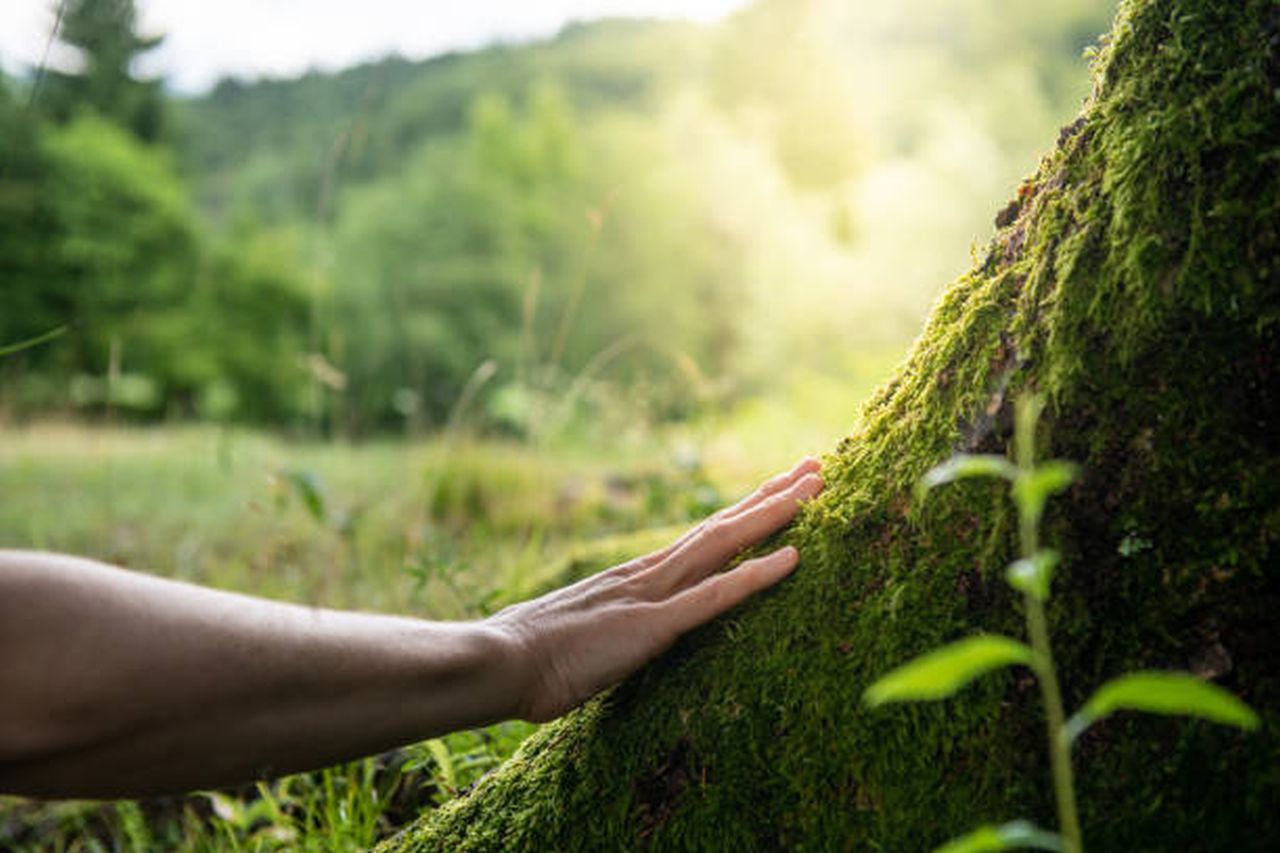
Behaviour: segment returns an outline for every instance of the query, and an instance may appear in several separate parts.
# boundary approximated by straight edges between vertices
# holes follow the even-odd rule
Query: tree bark
[[[1094,95],[1005,211],[983,261],[947,289],[902,369],[866,406],[857,429],[824,463],[828,488],[784,537],[802,550],[802,566],[781,587],[698,632],[620,688],[541,731],[476,789],[386,844],[385,850],[770,849],[924,850],[979,824],[1024,817],[1055,825],[1039,694],[1029,674],[1017,669],[981,680],[948,702],[867,710],[860,697],[867,685],[894,665],[947,641],[982,630],[1021,636],[1021,604],[1001,579],[1016,550],[1016,522],[1003,485],[969,481],[913,504],[912,487],[924,472],[956,451],[1008,453],[1014,399],[1033,389],[1050,401],[1038,440],[1046,455],[1081,462],[1083,478],[1050,506],[1044,541],[1064,553],[1048,612],[1066,705],[1073,710],[1103,681],[1135,668],[1191,669],[1237,694],[1263,715],[1254,734],[1186,719],[1115,715],[1077,742],[1075,760],[1086,847],[1097,850],[1264,850],[1280,839],[1280,570],[1280,35],[1280,6],[1271,0],[1130,0],[1096,60]]]

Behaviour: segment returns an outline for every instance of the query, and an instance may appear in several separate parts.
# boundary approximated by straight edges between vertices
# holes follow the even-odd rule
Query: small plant
[[[1058,460],[1035,462],[1034,433],[1043,405],[1039,398],[1029,395],[1018,402],[1015,433],[1015,463],[996,455],[958,455],[927,472],[917,488],[918,499],[935,486],[966,478],[997,477],[1008,481],[1019,520],[1020,556],[1006,571],[1005,580],[1023,596],[1029,645],[1000,635],[976,635],[934,650],[895,669],[871,684],[863,698],[872,707],[894,702],[935,700],[951,696],[976,677],[1004,666],[1025,665],[1033,671],[1039,683],[1047,719],[1048,742],[1059,829],[1054,833],[1024,820],[983,826],[940,847],[940,853],[977,853],[1024,848],[1083,853],[1083,839],[1077,811],[1070,752],[1072,744],[1091,725],[1119,709],[1193,716],[1250,730],[1258,726],[1258,716],[1233,695],[1186,672],[1133,672],[1107,682],[1069,720],[1065,715],[1051,650],[1045,610],[1059,553],[1039,546],[1039,525],[1047,499],[1067,488],[1077,476],[1074,464]]]

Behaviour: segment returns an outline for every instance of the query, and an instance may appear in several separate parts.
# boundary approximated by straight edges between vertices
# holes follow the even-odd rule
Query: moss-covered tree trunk
[[[1280,838],[1280,139],[1280,6],[1270,0],[1131,0],[1097,61],[1095,95],[999,220],[1002,226],[981,263],[947,290],[905,365],[865,408],[859,428],[826,461],[827,490],[786,536],[802,548],[802,566],[784,585],[695,634],[612,694],[547,727],[471,793],[389,843],[391,850],[788,849],[921,850],[982,822],[1026,816],[1054,826],[1038,691],[1029,675],[1011,669],[944,703],[867,710],[859,699],[868,682],[906,658],[978,629],[1020,634],[1020,605],[1000,578],[1015,548],[1014,524],[1004,488],[984,481],[955,486],[913,507],[912,485],[926,469],[958,450],[1004,453],[1009,442],[1012,400],[1034,388],[1051,401],[1039,441],[1048,453],[1084,464],[1083,480],[1053,503],[1045,536],[1065,554],[1049,612],[1067,703],[1075,707],[1103,680],[1136,667],[1192,669],[1233,691],[1263,713],[1263,728],[1252,735],[1198,721],[1118,715],[1089,731],[1075,752],[1087,847],[1097,850],[1270,850]]]

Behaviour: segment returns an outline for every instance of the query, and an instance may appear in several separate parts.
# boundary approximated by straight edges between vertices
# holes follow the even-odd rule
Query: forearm
[[[443,623],[305,608],[195,587],[59,556],[0,551],[0,765],[0,789],[39,795],[108,797],[206,787],[325,765],[437,734],[513,716],[518,706],[520,676],[503,635],[479,623]]]
[[[789,546],[719,573],[737,554],[781,528],[823,487],[816,460],[806,459],[668,546],[475,623],[444,623],[303,608],[181,584],[64,556],[0,551],[0,792],[54,796],[124,797],[207,787],[329,764],[440,733],[516,716],[543,721],[564,713],[661,653],[682,634],[784,578],[797,565],[798,553]]]

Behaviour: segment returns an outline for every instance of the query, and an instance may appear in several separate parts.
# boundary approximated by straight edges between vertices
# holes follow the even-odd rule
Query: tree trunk
[[[977,480],[948,488],[913,506],[912,487],[925,470],[957,451],[1007,452],[1015,397],[1034,388],[1050,401],[1038,440],[1047,455],[1081,462],[1083,479],[1051,504],[1044,539],[1064,553],[1048,614],[1068,709],[1076,707],[1104,680],[1135,668],[1192,669],[1234,692],[1263,714],[1263,728],[1253,733],[1182,719],[1117,714],[1078,741],[1075,756],[1086,846],[1096,850],[1264,850],[1280,839],[1280,570],[1280,376],[1280,6],[1271,0],[1134,0],[1126,3],[1097,62],[1094,96],[1005,212],[984,260],[945,292],[904,367],[865,407],[859,426],[824,463],[828,488],[784,537],[802,550],[801,568],[778,588],[690,636],[640,675],[534,736],[513,759],[464,796],[388,843],[387,850],[810,849],[920,850],[982,823],[1025,817],[1055,827],[1039,691],[1024,670],[986,677],[947,702],[867,710],[860,698],[867,685],[896,664],[954,638],[985,630],[1021,636],[1021,606],[1001,577],[1016,548],[1016,524],[1004,486]]]

